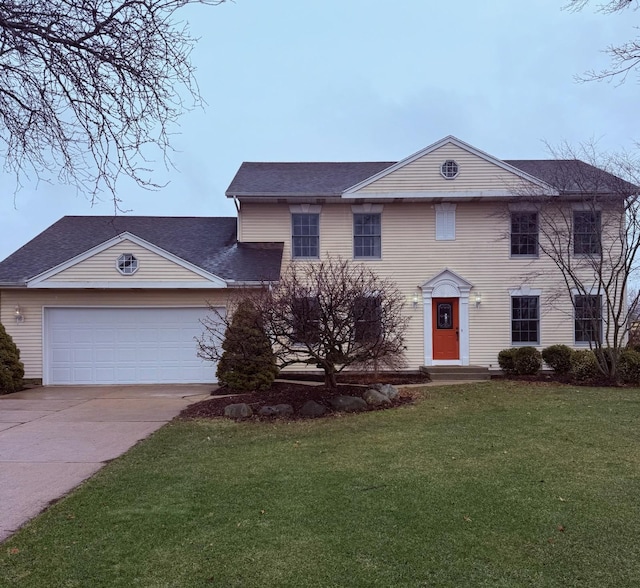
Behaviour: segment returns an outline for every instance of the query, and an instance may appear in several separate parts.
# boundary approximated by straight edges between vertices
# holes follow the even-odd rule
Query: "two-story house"
[[[497,369],[497,353],[504,348],[523,344],[542,348],[559,342],[572,346],[588,345],[593,318],[601,319],[597,301],[588,295],[576,305],[570,295],[547,297],[563,281],[554,263],[538,247],[539,209],[531,202],[540,196],[579,201],[577,191],[559,185],[559,165],[592,169],[587,163],[546,160],[505,161],[496,158],[453,137],[447,137],[399,162],[333,163],[243,163],[225,194],[236,202],[237,218],[138,217],[64,217],[0,264],[0,319],[22,352],[27,377],[48,384],[202,382],[215,381],[215,366],[198,359],[194,338],[202,333],[201,321],[209,304],[223,308],[232,289],[277,281],[283,267],[332,255],[368,264],[379,275],[392,278],[405,295],[408,317],[406,360],[408,370],[439,365],[478,365]],[[586,255],[599,243],[600,215],[577,204],[571,215],[573,246]]]

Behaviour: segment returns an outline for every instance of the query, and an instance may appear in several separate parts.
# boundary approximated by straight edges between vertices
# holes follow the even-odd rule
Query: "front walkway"
[[[188,405],[207,397],[216,385],[157,385],[147,386],[42,387],[0,397],[0,542],[5,539],[55,500],[63,496],[102,467],[108,461],[117,457],[169,421]]]

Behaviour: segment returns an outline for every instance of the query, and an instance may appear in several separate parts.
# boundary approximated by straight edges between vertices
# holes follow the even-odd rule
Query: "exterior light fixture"
[[[15,306],[14,316],[17,324],[24,322],[24,316],[19,305]]]
[[[482,297],[480,292],[476,292],[475,297],[475,302],[476,308],[479,307],[482,301]]]
[[[418,297],[417,293],[414,293],[412,301],[413,308],[417,308],[418,304]]]

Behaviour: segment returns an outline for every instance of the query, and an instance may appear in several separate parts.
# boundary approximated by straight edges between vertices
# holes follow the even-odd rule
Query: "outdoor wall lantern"
[[[480,292],[476,292],[475,297],[475,302],[476,308],[479,307],[482,301],[482,297]]]
[[[14,313],[15,319],[17,324],[24,322],[24,316],[19,305],[17,305],[16,304]]]
[[[418,297],[417,293],[414,293],[412,300],[412,304],[414,309],[417,308],[418,304]]]

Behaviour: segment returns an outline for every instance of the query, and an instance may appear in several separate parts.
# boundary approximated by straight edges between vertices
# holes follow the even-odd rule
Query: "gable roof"
[[[352,192],[439,148],[448,143],[452,143],[532,183],[555,190],[562,194],[600,191],[620,194],[639,189],[620,178],[580,160],[500,160],[452,136],[449,136],[398,162],[259,162],[243,162],[225,193],[227,197],[264,197],[339,198]]]
[[[130,233],[191,264],[227,281],[246,282],[278,280],[284,243],[238,243],[236,237],[237,219],[233,217],[153,217],[131,216],[65,216],[0,263],[0,284],[11,285],[24,285],[26,281],[82,254],[124,233]]]

